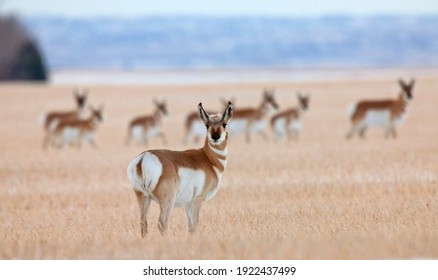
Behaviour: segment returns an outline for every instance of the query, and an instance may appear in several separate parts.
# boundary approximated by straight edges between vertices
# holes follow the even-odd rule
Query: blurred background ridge
[[[35,41],[21,25],[18,19],[13,16],[0,16],[0,80],[34,80],[45,81],[47,78],[47,70],[39,49]]]

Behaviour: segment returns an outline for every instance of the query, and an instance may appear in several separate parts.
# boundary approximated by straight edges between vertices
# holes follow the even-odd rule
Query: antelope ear
[[[399,84],[402,88],[406,87],[406,86],[405,82],[401,79],[399,79]]]
[[[233,115],[234,107],[230,101],[228,101],[228,105],[223,114],[222,119],[225,124],[227,124],[231,119]]]
[[[411,81],[409,85],[411,88],[413,87],[415,83],[415,79],[411,79]]]
[[[210,117],[205,111],[202,106],[202,103],[199,103],[198,108],[198,112],[199,118],[203,121],[205,125],[209,125],[208,124],[210,121]]]

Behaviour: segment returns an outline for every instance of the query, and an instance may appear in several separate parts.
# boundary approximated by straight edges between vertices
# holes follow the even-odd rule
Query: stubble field
[[[369,130],[366,140],[344,138],[350,126],[346,114],[347,106],[358,99],[396,97],[399,91],[396,81],[399,77],[321,81],[187,85],[123,86],[90,86],[90,104],[105,104],[104,120],[96,135],[97,150],[86,144],[82,148],[42,149],[43,131],[37,120],[41,113],[55,109],[73,108],[72,85],[0,84],[0,216],[0,259],[409,259],[438,258],[438,79],[435,72],[418,75],[407,119],[398,130],[398,139],[384,139],[382,129]],[[182,145],[184,116],[202,101],[206,109],[221,109],[220,97],[236,97],[236,106],[258,106],[264,86],[273,86],[281,110],[296,104],[295,92],[299,90],[311,93],[310,108],[304,117],[302,133],[298,141],[265,141],[255,134],[250,144],[246,143],[243,136],[231,139],[228,149],[228,163],[217,195],[202,206],[197,234],[189,236],[184,210],[177,208],[171,213],[168,233],[163,238],[157,228],[158,206],[153,203],[149,213],[149,235],[143,240],[140,236],[139,211],[135,195],[126,176],[126,167],[137,154],[148,148],[184,149],[200,147],[202,143]],[[133,116],[152,112],[152,98],[166,99],[170,114],[162,123],[169,144],[163,145],[160,139],[153,139],[147,148],[134,145],[124,146],[128,122]]]

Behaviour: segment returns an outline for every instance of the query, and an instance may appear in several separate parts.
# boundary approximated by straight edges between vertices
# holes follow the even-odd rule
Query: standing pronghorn
[[[43,148],[47,148],[50,140],[50,127],[53,127],[53,121],[59,121],[62,119],[78,119],[83,117],[84,110],[86,102],[88,95],[88,90],[84,90],[82,94],[78,90],[73,90],[73,95],[75,99],[76,103],[76,110],[68,111],[56,111],[52,112],[44,113],[40,116],[40,122],[44,129],[46,134],[45,138],[43,142]]]
[[[133,119],[129,124],[128,129],[128,133],[126,143],[128,146],[132,137],[133,138],[143,145],[147,145],[147,142],[151,137],[160,136],[165,144],[167,142],[164,134],[161,129],[161,124],[163,116],[168,115],[167,106],[165,101],[161,102],[154,100],[155,110],[152,115],[141,116]]]
[[[135,192],[140,207],[141,217],[140,221],[142,238],[147,235],[147,214],[152,199],[160,205],[160,212],[158,225],[162,234],[167,230],[168,220],[171,210],[175,207],[184,207],[186,211],[189,233],[194,234],[197,226],[199,213],[202,203],[215,195],[219,188],[221,177],[227,162],[227,149],[228,135],[226,127],[233,115],[233,107],[230,101],[223,114],[210,115],[202,108],[202,103],[198,104],[199,116],[205,124],[207,132],[204,147],[200,149],[193,149],[184,151],[154,150],[145,151],[134,159],[127,168],[127,174]]]
[[[369,127],[376,126],[385,128],[385,137],[389,137],[391,133],[394,138],[396,137],[396,125],[401,123],[406,113],[407,105],[413,97],[412,90],[416,80],[412,79],[410,83],[406,84],[403,80],[399,80],[399,84],[402,90],[398,99],[376,100],[367,100],[361,101],[349,108],[349,113],[352,123],[352,127],[350,131],[347,135],[347,139],[351,138],[356,133],[358,133],[360,137],[364,138],[366,130]]]
[[[191,139],[193,139],[195,143],[197,143],[199,139],[204,138],[206,134],[205,128],[205,124],[199,119],[199,113],[196,111],[192,111],[194,112],[189,113],[186,118],[185,121],[185,128],[186,130],[185,135],[183,140],[183,144],[187,144],[187,142]],[[223,98],[219,99],[224,106],[224,110],[228,105],[228,101]],[[235,98],[231,98],[231,102],[235,107]],[[206,112],[209,114],[216,114],[216,112]]]
[[[278,140],[283,137],[284,134],[287,133],[289,139],[293,138],[296,139],[298,138],[301,127],[302,117],[305,111],[307,111],[309,104],[310,96],[308,95],[305,96],[298,93],[297,96],[299,102],[298,106],[286,110],[275,115],[271,119],[271,126],[274,131],[276,139]]]
[[[242,133],[245,133],[247,142],[251,141],[250,140],[250,134],[257,132],[267,139],[267,137],[264,130],[267,124],[271,105],[275,110],[279,107],[275,100],[274,95],[274,89],[265,89],[263,92],[263,98],[261,103],[258,108],[240,108],[235,110],[233,123],[229,126],[228,130],[231,138],[232,136]]]
[[[53,122],[52,125],[54,127],[49,128],[50,137],[53,142],[61,149],[65,144],[76,144],[77,147],[80,147],[83,140],[87,140],[93,147],[97,147],[94,141],[94,135],[99,123],[103,121],[102,115],[103,107],[101,104],[98,109],[94,109],[94,108],[90,106],[91,114],[88,118],[84,119],[70,118],[72,119],[59,119]]]

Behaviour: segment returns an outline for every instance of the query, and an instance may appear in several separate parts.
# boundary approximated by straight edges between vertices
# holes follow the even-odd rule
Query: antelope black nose
[[[211,135],[211,138],[216,141],[219,140],[221,135],[219,134],[221,133],[215,133]]]

